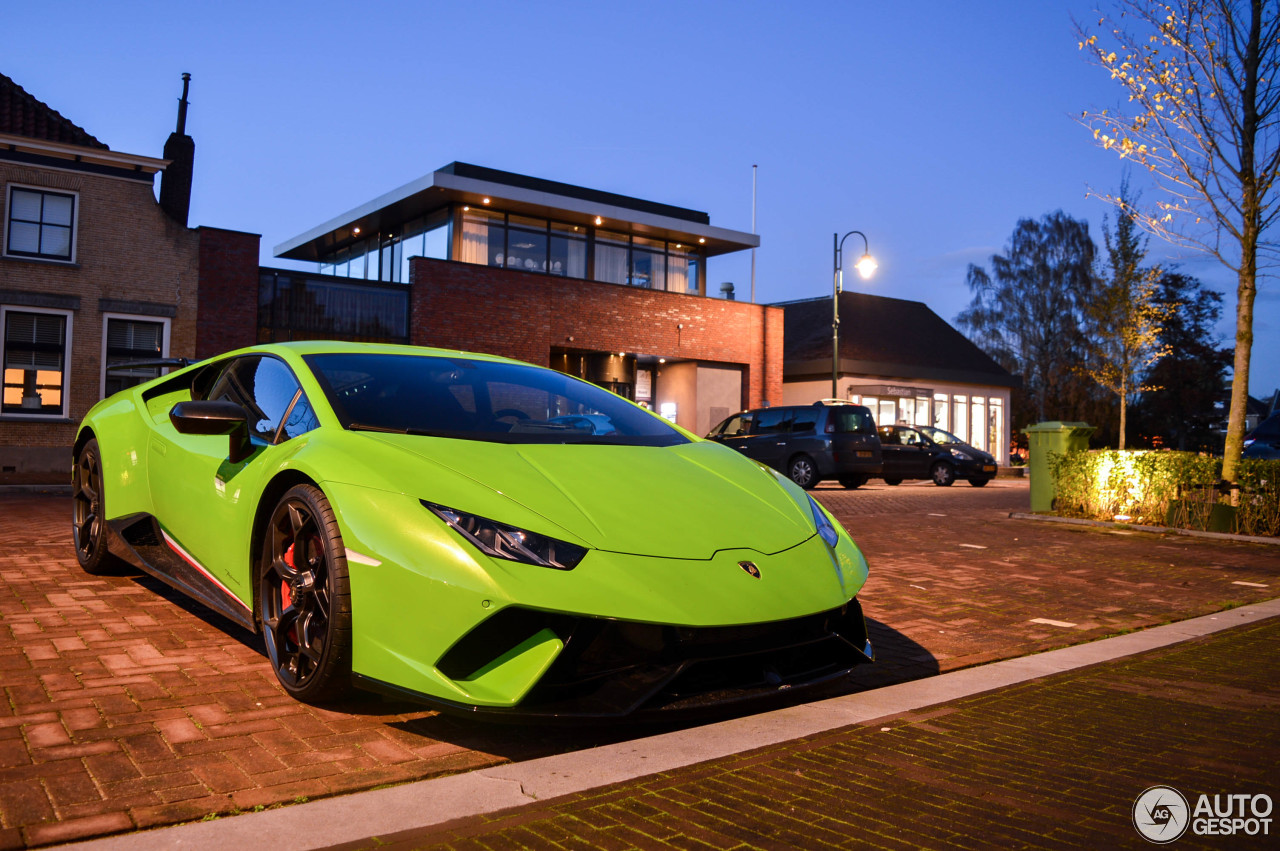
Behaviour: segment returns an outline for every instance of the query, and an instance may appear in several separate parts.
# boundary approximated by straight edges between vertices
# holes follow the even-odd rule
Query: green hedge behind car
[[[1250,536],[1280,537],[1280,461],[1243,459],[1239,468],[1239,498],[1234,509],[1220,483],[1223,459],[1183,452],[1094,450],[1086,452],[1050,453],[1049,464],[1057,484],[1054,512],[1061,515],[1148,525],[1231,532]]]

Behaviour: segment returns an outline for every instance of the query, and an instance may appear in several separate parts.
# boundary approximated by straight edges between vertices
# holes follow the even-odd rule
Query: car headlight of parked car
[[[810,495],[808,498],[817,531],[820,537],[826,542],[829,547],[835,548],[839,539],[839,533],[821,508]]]
[[[488,519],[422,500],[422,504],[484,553],[497,558],[561,570],[572,570],[585,556],[588,549],[574,544],[493,521]]]
[[[965,461],[973,460],[971,455],[961,450],[952,447],[949,452],[957,459]]]

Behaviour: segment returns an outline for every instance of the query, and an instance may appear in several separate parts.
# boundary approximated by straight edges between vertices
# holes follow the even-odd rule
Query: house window
[[[125,369],[108,369],[114,365],[124,363],[168,357],[169,319],[107,314],[104,318],[102,396],[107,396],[157,377],[161,374],[161,367],[133,367]]]
[[[32,311],[7,308],[0,312],[3,322],[3,395],[0,413],[7,415],[24,416],[65,417],[67,409],[67,358],[71,327],[70,311]]]
[[[10,187],[6,228],[6,255],[68,261],[73,261],[76,195],[17,187]]]

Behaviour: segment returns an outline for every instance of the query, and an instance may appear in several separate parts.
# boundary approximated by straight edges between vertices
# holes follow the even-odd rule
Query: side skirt
[[[155,517],[144,512],[108,521],[115,540],[121,544],[122,556],[144,571],[203,604],[209,608],[253,632],[258,631],[251,609],[217,580],[161,528]]]

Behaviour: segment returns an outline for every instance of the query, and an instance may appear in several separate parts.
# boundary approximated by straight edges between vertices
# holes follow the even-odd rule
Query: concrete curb
[[[72,489],[70,484],[9,484],[0,486],[0,495],[13,495],[17,494],[38,495],[71,495]]]
[[[974,695],[1050,675],[1115,660],[1274,617],[1280,617],[1279,598],[1143,631],[860,693],[578,752],[547,757],[255,813],[59,846],[87,851],[131,851],[157,847],[211,851],[239,851],[258,846],[266,836],[279,851],[302,851],[429,827],[460,818],[481,815],[638,778]]]
[[[1066,524],[1129,530],[1162,534],[1174,534],[1215,540],[1280,546],[1280,538],[1221,533],[1170,527],[1151,526],[1076,518],[1018,512],[1011,512],[1008,516],[1012,519],[1041,521]]]

